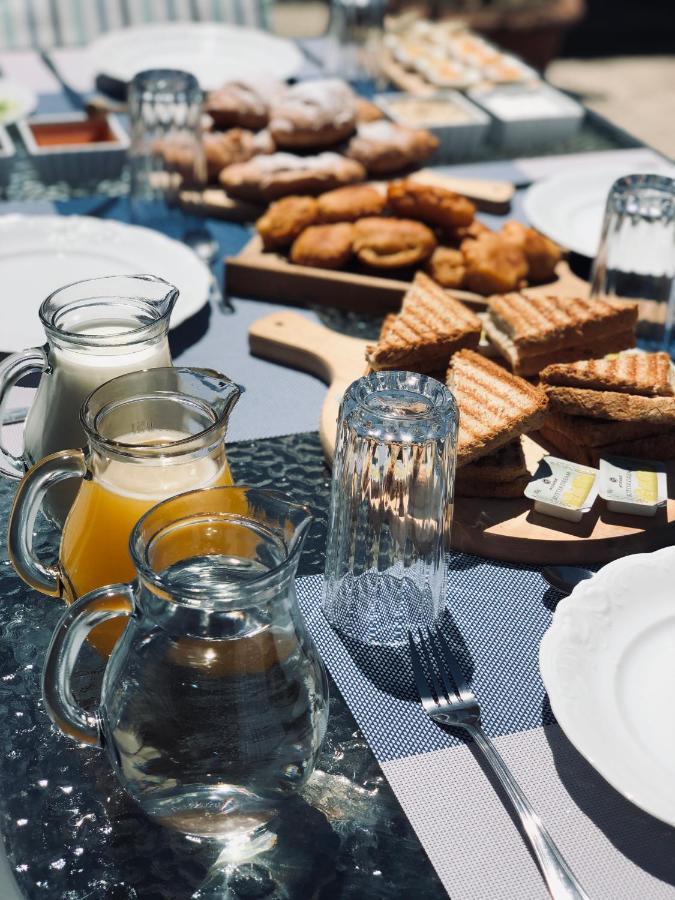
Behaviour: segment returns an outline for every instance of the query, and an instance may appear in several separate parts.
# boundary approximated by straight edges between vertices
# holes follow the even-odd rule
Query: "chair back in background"
[[[103,32],[128,26],[173,21],[212,21],[263,28],[267,27],[266,0],[0,0],[0,49],[25,49],[85,45]]]

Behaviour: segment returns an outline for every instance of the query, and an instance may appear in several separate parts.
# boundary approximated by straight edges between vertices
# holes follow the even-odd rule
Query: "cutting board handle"
[[[253,355],[310,372],[328,383],[347,376],[351,381],[365,371],[365,342],[338,333],[297,313],[282,310],[257,320],[249,327],[249,346]]]

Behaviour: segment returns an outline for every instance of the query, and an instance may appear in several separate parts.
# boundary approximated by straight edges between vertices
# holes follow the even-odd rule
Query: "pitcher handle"
[[[6,406],[11,388],[23,377],[31,373],[47,371],[49,365],[47,355],[43,347],[36,347],[9,356],[0,366],[0,471],[5,475],[12,478],[21,478],[25,472],[27,467],[23,456],[16,456],[7,450],[2,439],[2,430],[6,412]]]
[[[16,494],[10,516],[8,531],[8,550],[10,559],[20,577],[34,589],[51,596],[59,597],[63,591],[58,566],[45,564],[38,559],[34,547],[34,528],[36,517],[48,489],[61,481],[75,477],[83,477],[87,471],[83,450],[67,450],[58,452],[46,457],[30,469],[22,479]]]
[[[133,587],[128,584],[115,584],[96,589],[84,595],[66,609],[55,630],[48,649],[42,677],[42,694],[46,710],[54,724],[67,736],[78,742],[102,747],[102,737],[99,714],[85,711],[74,699],[70,679],[80,650],[90,631],[99,625],[113,618],[130,616],[133,609]]]

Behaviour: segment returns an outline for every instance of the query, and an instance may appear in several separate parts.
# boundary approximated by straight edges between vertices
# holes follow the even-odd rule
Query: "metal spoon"
[[[542,571],[542,577],[553,587],[567,596],[582,581],[592,578],[596,573],[590,570],[580,567],[579,566],[547,566]]]

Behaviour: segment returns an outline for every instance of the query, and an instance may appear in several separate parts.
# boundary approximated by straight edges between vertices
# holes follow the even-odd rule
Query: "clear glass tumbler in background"
[[[432,623],[441,612],[445,601],[446,559],[452,514],[459,414],[452,394],[444,385],[430,377],[408,372],[377,372],[359,379],[346,390],[341,407],[333,472],[324,591],[324,611],[331,624],[342,633],[366,644],[396,646],[405,642],[409,628]]]
[[[637,334],[644,346],[672,351],[675,333],[675,179],[656,175],[633,175],[620,178],[614,183],[608,196],[600,246],[591,273],[591,296],[605,296],[639,300],[640,312]]]
[[[131,122],[131,145],[129,153],[131,181],[130,197],[132,217],[138,224],[153,225],[155,220],[165,226],[169,209],[177,210],[178,195],[181,188],[198,188],[206,183],[206,168],[201,136],[201,123],[203,96],[197,80],[192,74],[177,70],[159,69],[145,71],[136,75],[129,86],[129,107]]]
[[[332,0],[330,7],[330,19],[328,29],[328,38],[323,63],[326,71],[353,82],[364,81],[378,81],[381,76],[379,61],[380,43],[382,39],[385,15],[387,6],[385,0]]]

